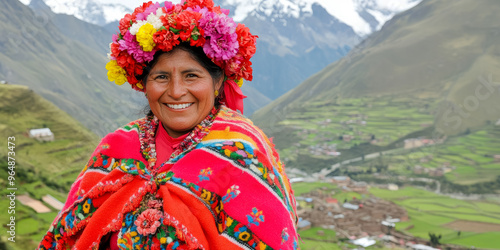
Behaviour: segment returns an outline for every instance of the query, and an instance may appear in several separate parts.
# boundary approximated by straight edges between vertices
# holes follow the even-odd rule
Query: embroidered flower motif
[[[222,202],[225,203],[226,203],[238,196],[241,192],[238,185],[232,185],[227,191],[226,193],[227,194],[222,197]]]
[[[212,175],[213,172],[209,166],[208,168],[200,170],[200,174],[198,175],[199,179],[199,181],[210,180],[210,177],[208,176]]]
[[[289,237],[289,235],[287,231],[288,231],[287,228],[284,228],[281,234],[281,238],[282,238],[281,244],[286,243],[284,242],[288,241]]]
[[[137,219],[134,223],[137,227],[137,231],[142,235],[144,236],[148,235],[153,234],[157,231],[156,230],[161,224],[160,220],[163,218],[163,213],[155,209],[147,209],[140,214]]]
[[[162,203],[160,201],[156,200],[149,200],[147,206],[154,209],[158,209],[162,207]]]
[[[250,215],[247,215],[248,223],[249,228],[252,224],[259,226],[260,222],[264,222],[264,218],[263,211],[259,210],[255,207],[254,207]]]

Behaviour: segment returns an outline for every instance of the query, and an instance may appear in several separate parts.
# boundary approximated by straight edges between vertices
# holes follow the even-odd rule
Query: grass
[[[337,245],[337,243],[322,242],[310,240],[303,239],[305,240],[301,240],[300,245],[300,249],[305,250],[341,250],[342,248]]]
[[[15,137],[15,148],[11,151],[4,147],[0,148],[0,165],[1,169],[7,169],[7,162],[3,160],[9,151],[15,153],[16,165],[15,185],[17,195],[28,194],[33,198],[40,200],[44,195],[49,194],[61,201],[65,201],[69,187],[86,163],[98,141],[98,137],[64,112],[25,87],[13,85],[0,85],[0,134],[1,138]],[[57,214],[56,210],[45,214],[37,214],[32,208],[16,203],[17,236],[24,244],[16,244],[17,249],[34,249]],[[55,140],[51,142],[40,142],[28,137],[27,133],[29,129],[47,127],[55,134]],[[0,194],[5,197],[7,190],[7,172],[3,170],[0,174]],[[1,211],[8,211],[9,203],[7,199],[1,198],[0,203]],[[4,225],[8,223],[10,216],[6,213],[0,213],[0,223]]]
[[[299,232],[299,236],[300,234],[301,238],[308,239],[330,241],[336,240],[336,232],[333,230],[325,229],[318,227],[314,227],[306,230],[300,231]],[[319,236],[318,231],[323,231],[324,235],[320,235]]]
[[[500,242],[494,239],[499,236],[499,232],[476,233],[472,231],[463,230],[461,236],[458,236],[456,231],[445,226],[448,223],[458,220],[493,223],[500,224],[500,203],[490,202],[460,200],[437,194],[420,189],[410,187],[406,187],[397,191],[392,191],[376,188],[371,188],[370,191],[375,196],[385,199],[390,200],[403,207],[407,210],[410,220],[396,224],[397,229],[419,237],[427,239],[429,232],[443,235],[442,243],[447,243],[484,248],[500,248]],[[408,229],[411,225],[412,229]]]
[[[478,247],[490,249],[498,249],[499,247],[498,239],[500,238],[500,232],[488,232],[490,233],[472,234],[459,237],[458,237],[449,241],[449,243],[461,245],[470,247],[474,247],[476,248]]]
[[[293,183],[292,186],[295,196],[300,196],[306,193],[308,193],[312,191],[313,190],[320,188],[326,188],[331,189],[335,187],[332,183],[320,182],[315,182],[311,183],[305,182],[301,182],[297,183]]]

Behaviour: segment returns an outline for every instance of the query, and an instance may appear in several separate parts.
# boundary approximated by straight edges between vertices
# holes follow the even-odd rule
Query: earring
[[[218,90],[215,90],[214,95],[215,93],[215,97],[217,97],[219,94]]]

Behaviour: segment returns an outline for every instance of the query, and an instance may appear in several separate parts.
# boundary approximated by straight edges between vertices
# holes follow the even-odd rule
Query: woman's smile
[[[192,106],[195,103],[190,103],[176,104],[172,104],[166,103],[165,105],[170,108],[176,110],[182,110],[187,109],[187,108]]]

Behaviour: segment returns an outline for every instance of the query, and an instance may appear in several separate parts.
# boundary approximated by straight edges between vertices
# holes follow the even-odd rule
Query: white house
[[[54,135],[50,129],[48,128],[42,128],[40,129],[31,129],[29,132],[29,137],[32,138],[33,138],[39,141],[54,141]]]

